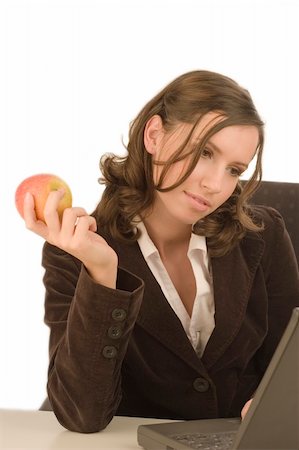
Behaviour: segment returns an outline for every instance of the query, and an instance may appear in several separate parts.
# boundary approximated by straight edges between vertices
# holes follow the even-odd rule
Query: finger
[[[58,190],[50,192],[46,201],[44,209],[44,216],[45,222],[48,226],[50,234],[51,233],[57,234],[60,230],[61,226],[59,215],[57,210],[59,204],[65,193],[65,189],[58,189]]]
[[[87,215],[87,214],[86,210],[80,207],[74,207],[72,208],[66,208],[63,213],[61,227],[61,238],[63,239],[67,239],[73,235],[75,231],[76,224],[79,217]]]
[[[48,231],[47,227],[43,221],[37,220],[35,211],[34,202],[34,198],[32,194],[28,192],[24,196],[23,214],[26,227],[28,229],[39,235],[45,239],[46,239],[48,232]]]
[[[37,219],[36,218],[35,208],[33,195],[31,193],[27,192],[24,197],[23,211],[23,215],[26,225],[30,223],[32,223],[36,222]]]
[[[78,217],[78,218],[74,235],[77,236],[81,234],[85,233],[88,231],[96,232],[97,228],[97,226],[96,221],[94,217],[87,215],[83,215],[85,216]]]

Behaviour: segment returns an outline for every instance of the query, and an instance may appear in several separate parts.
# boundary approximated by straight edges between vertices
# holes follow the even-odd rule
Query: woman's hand
[[[103,238],[96,233],[97,227],[95,219],[89,215],[83,208],[78,207],[66,208],[60,221],[57,209],[58,205],[64,194],[64,190],[51,191],[44,207],[44,212],[45,222],[37,220],[34,207],[34,197],[29,193],[27,193],[24,200],[24,219],[27,228],[42,237],[51,244],[56,246],[72,255],[82,261],[90,275],[95,281],[108,287],[115,288],[116,284],[117,269],[118,259],[116,254]]]
[[[242,420],[243,420],[246,414],[247,413],[253,399],[250,399],[250,400],[246,402],[243,408],[242,407],[241,416]]]

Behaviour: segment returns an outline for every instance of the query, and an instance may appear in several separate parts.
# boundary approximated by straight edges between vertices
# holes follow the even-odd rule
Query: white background
[[[98,184],[100,155],[108,151],[123,153],[122,136],[126,140],[129,123],[149,99],[175,77],[188,70],[205,69],[221,72],[235,79],[250,91],[266,124],[266,142],[264,164],[264,179],[299,182],[298,108],[299,102],[299,9],[297,0],[105,0],[39,0],[31,1],[0,0],[0,147],[1,151],[0,204],[0,246],[2,265],[0,271],[0,408],[38,408],[45,395],[48,348],[48,331],[43,322],[44,291],[42,281],[43,272],[40,265],[42,240],[25,229],[23,223],[14,206],[14,192],[20,181],[33,174],[44,172],[54,173],[65,179],[72,188],[75,205],[83,205],[91,213],[103,190]]]

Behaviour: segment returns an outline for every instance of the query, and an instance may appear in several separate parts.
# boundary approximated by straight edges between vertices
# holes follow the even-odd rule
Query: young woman
[[[185,419],[228,417],[240,415],[243,407],[253,396],[299,297],[299,280],[297,262],[281,216],[269,207],[249,207],[247,201],[257,187],[261,176],[261,160],[264,136],[262,122],[247,91],[226,76],[206,71],[194,71],[180,76],[168,85],[145,106],[131,125],[126,156],[122,158],[106,154],[101,163],[105,191],[93,216],[77,206],[66,210],[60,223],[56,207],[65,192],[59,191],[50,194],[45,207],[45,222],[36,221],[33,196],[27,194],[25,210],[26,226],[47,240],[43,250],[44,281],[46,290],[45,321],[50,328],[50,360],[48,378],[48,395],[51,406],[61,424],[68,429],[83,432],[93,432],[103,429],[115,415]],[[238,179],[253,159],[257,162],[252,178],[242,187]]]

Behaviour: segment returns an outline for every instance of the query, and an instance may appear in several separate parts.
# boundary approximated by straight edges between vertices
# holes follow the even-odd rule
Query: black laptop
[[[138,444],[147,450],[190,450],[194,449],[211,450],[299,450],[299,308],[295,308],[288,325],[256,392],[250,407],[243,421],[239,419],[217,419],[197,420],[147,425],[139,425],[138,430]]]

